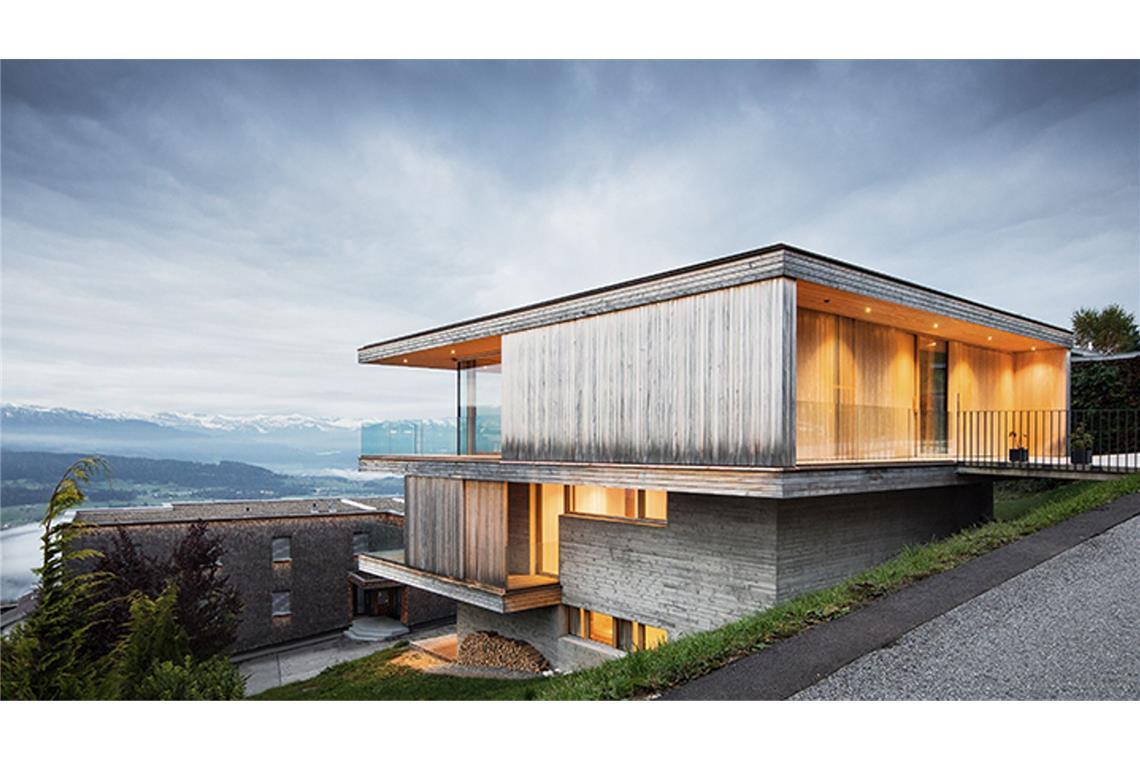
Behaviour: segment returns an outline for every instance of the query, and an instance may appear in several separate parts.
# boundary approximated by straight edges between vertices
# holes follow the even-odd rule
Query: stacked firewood
[[[507,638],[492,632],[472,632],[465,636],[459,644],[456,663],[469,666],[498,668],[538,673],[550,670],[550,664],[535,647],[525,642]]]

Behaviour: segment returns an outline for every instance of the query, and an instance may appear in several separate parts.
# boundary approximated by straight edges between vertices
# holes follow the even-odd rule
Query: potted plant
[[[1009,432],[1010,441],[1009,456],[1009,462],[1028,462],[1029,458],[1028,448],[1024,446],[1025,435],[1021,436],[1022,445],[1018,445],[1018,434],[1015,432]]]
[[[1077,465],[1090,465],[1092,462],[1092,450],[1094,441],[1094,437],[1085,427],[1082,422],[1073,432],[1070,439],[1070,445],[1071,451],[1070,455],[1072,464]]]

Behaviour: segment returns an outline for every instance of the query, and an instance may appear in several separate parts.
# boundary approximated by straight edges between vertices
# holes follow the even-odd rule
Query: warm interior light
[[[456,351],[453,349],[450,351],[451,355],[455,355]]]
[[[933,326],[934,329],[936,329],[940,326],[939,325],[938,323],[934,323]]]
[[[987,341],[992,341],[992,336],[987,336]]]
[[[1036,351],[1036,347],[1034,346],[1029,350],[1034,351]]]
[[[934,347],[936,346],[936,342],[934,341],[930,341],[928,344],[929,347]]]
[[[870,313],[871,311],[871,306],[870,308],[869,306],[864,308],[865,313]]]
[[[403,363],[406,364],[408,363],[408,359],[404,358],[406,359],[403,359]]]

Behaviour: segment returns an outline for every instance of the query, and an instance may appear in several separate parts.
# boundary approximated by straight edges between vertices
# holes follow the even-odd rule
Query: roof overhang
[[[461,359],[489,363],[498,359],[502,335],[778,277],[786,277],[915,311],[922,324],[946,323],[977,328],[1056,347],[1071,348],[1072,336],[1068,330],[783,244],[778,244],[747,252],[448,325],[361,347],[358,351],[358,362],[453,369]]]

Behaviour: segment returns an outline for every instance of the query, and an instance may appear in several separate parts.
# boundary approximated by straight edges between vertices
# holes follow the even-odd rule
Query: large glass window
[[[558,551],[559,529],[559,516],[565,512],[566,487],[561,485],[539,484],[532,487],[532,509],[535,573],[540,574],[557,576],[559,572],[559,555]]]
[[[919,419],[921,451],[925,454],[938,454],[946,452],[948,436],[947,347],[946,341],[919,336]]]
[[[465,455],[470,454],[497,453],[501,451],[501,364],[479,364],[475,361],[464,361],[459,363],[458,374],[458,416],[457,453]]]
[[[571,498],[569,511],[576,514],[663,521],[667,519],[667,492],[650,490],[609,488],[599,486],[577,485],[571,488]]]

